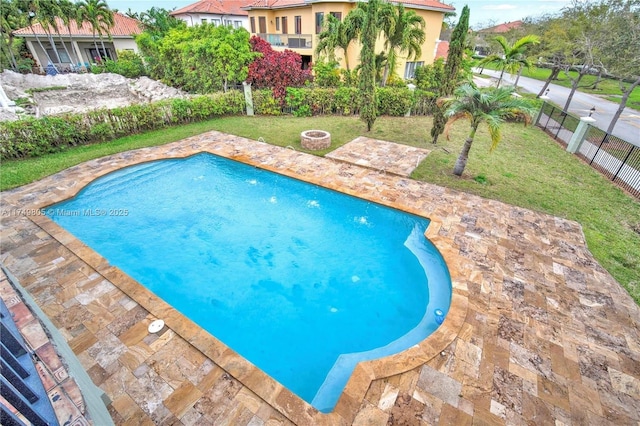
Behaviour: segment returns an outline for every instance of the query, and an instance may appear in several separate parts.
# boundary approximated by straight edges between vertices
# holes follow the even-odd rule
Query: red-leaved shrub
[[[254,60],[249,66],[247,81],[257,88],[272,88],[274,97],[283,105],[285,101],[287,87],[298,87],[302,86],[307,82],[312,80],[311,69],[302,70],[302,58],[298,53],[288,50],[281,52],[274,51],[268,42],[256,36],[252,36],[250,42],[253,51],[263,54]]]

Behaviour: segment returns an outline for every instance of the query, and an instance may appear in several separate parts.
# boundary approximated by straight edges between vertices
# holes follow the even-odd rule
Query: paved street
[[[595,126],[606,131],[613,116],[619,105],[598,96],[576,91],[568,112],[581,116],[588,116],[590,108],[595,107],[596,111],[592,116],[596,121]],[[640,147],[640,112],[627,107],[616,124],[612,134]],[[570,89],[555,84],[551,84],[547,95],[554,104],[563,107],[569,95]],[[518,87],[523,90],[538,94],[545,82],[525,77],[519,77]],[[490,79],[475,77],[474,81],[480,86],[486,86],[496,83],[496,79]],[[502,80],[507,84],[513,84],[516,76],[510,76],[506,72]],[[498,78],[501,72],[484,69],[483,74]]]

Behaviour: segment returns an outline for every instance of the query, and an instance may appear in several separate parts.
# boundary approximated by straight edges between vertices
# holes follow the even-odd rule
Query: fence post
[[[242,84],[243,84],[244,93],[246,105],[247,116],[253,116],[254,114],[253,103],[251,87],[251,83],[247,83],[245,80]]]
[[[590,124],[595,122],[596,120],[590,117],[581,117],[578,126],[572,136],[567,146],[566,151],[573,153],[577,152],[582,144],[584,140],[585,136]]]
[[[535,120],[535,125],[538,125],[540,120],[541,119],[546,105],[546,101],[548,98],[548,97],[544,95],[539,98],[542,99],[543,99],[543,103],[540,108],[538,112],[538,114]]]

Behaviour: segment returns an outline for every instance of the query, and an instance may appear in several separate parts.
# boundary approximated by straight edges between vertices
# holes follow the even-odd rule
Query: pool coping
[[[184,158],[205,152],[247,164],[373,202],[428,218],[430,223],[425,234],[438,249],[449,267],[453,290],[451,306],[443,324],[425,340],[400,353],[382,358],[358,363],[353,372],[333,411],[326,414],[320,412],[183,315],[105,259],[47,217],[42,215],[29,216],[30,220],[117,287],[156,318],[164,320],[167,326],[295,424],[349,424],[353,422],[368,389],[372,381],[402,373],[417,367],[437,356],[458,336],[467,315],[468,301],[467,281],[459,271],[464,269],[465,259],[457,255],[452,239],[438,235],[444,221],[440,218],[431,216],[373,191],[367,193],[357,192],[337,184],[327,184],[321,176],[309,175],[283,164],[267,163],[245,151],[234,148],[230,143],[197,143],[189,139],[152,148],[144,148],[83,163],[74,167],[83,168],[98,165],[90,175],[68,187],[56,187],[45,201],[35,201],[29,206],[35,209],[42,209],[74,196],[89,183],[99,177],[124,167],[162,159]],[[257,141],[234,137],[239,143],[262,144]],[[217,132],[209,132],[199,136],[215,138],[224,134]],[[136,154],[154,152],[153,158]],[[285,148],[270,146],[276,151]]]

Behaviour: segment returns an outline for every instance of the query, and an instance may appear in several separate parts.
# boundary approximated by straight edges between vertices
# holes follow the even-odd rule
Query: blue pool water
[[[332,410],[357,361],[376,358],[404,350],[424,339],[439,326],[433,311],[440,308],[446,315],[451,299],[451,281],[442,257],[424,235],[429,220],[210,154],[200,154],[186,159],[162,160],[123,169],[93,181],[74,198],[46,209],[50,217],[94,250],[302,398],[324,412]]]

